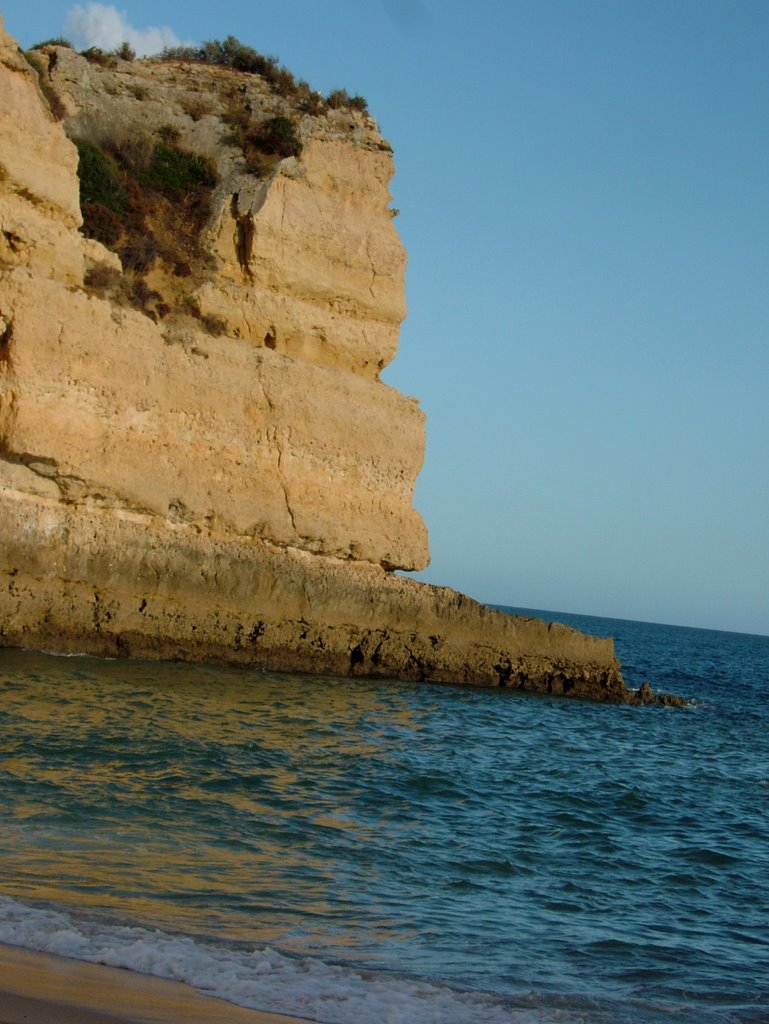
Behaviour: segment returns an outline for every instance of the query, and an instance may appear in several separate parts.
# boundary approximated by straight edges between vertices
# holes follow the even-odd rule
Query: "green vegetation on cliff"
[[[209,40],[198,47],[182,46],[165,48],[160,55],[162,59],[196,62],[227,67],[246,73],[260,75],[277,94],[295,100],[302,109],[309,113],[320,113],[325,106],[334,109],[345,107],[363,112],[367,110],[366,100],[360,95],[352,96],[342,89],[334,90],[324,98],[310,87],[306,81],[296,79],[292,72],[280,63],[277,57],[263,55],[230,34],[223,40]]]
[[[280,63],[277,57],[264,55],[231,34],[223,40],[209,40],[198,46],[179,46],[167,47],[153,59],[199,63],[224,67],[263,78],[277,95],[294,100],[305,113],[320,114],[326,109],[346,108],[365,113],[368,109],[367,100],[361,95],[352,95],[345,89],[334,89],[326,96],[312,89],[305,80],[297,79],[291,71]],[[108,52],[95,45],[79,53],[91,62],[102,66],[115,67],[119,59],[130,61],[136,59],[136,53],[127,41],[119,47]],[[39,50],[49,47],[61,46],[73,49],[72,43],[66,38],[56,37],[34,44],[29,50]]]
[[[366,101],[337,88],[324,98],[271,57],[266,57],[232,35],[197,46],[168,48],[155,57],[139,60],[128,43],[108,52],[94,46],[77,54],[67,39],[48,39],[27,52],[50,109],[78,147],[82,232],[119,255],[122,268],[91,268],[87,284],[94,290],[133,305],[153,319],[194,317],[216,334],[221,325],[202,315],[194,293],[211,272],[211,257],[203,242],[222,168],[210,140],[221,147],[225,173],[234,160],[236,169],[263,179],[273,174],[281,160],[301,157],[308,119],[327,118],[339,125],[338,111],[366,112]],[[103,93],[107,115],[73,113],[66,82],[88,73],[95,94]],[[157,84],[174,80],[179,62],[220,67],[221,74],[204,70],[181,83],[172,103]],[[135,101],[147,109],[125,111]],[[88,72],[82,62],[86,60],[94,67]]]

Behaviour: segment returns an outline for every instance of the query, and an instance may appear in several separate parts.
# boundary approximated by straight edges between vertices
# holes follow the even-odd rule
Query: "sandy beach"
[[[187,985],[155,978],[130,971],[92,964],[0,944],[0,1024],[162,1024],[303,1024],[296,1018],[245,1009],[226,1002],[201,995]]]

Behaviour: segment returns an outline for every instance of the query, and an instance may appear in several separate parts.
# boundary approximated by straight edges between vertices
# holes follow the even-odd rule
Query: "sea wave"
[[[384,972],[358,970],[306,957],[290,957],[267,946],[246,951],[197,942],[188,937],[74,917],[54,909],[28,906],[14,899],[0,896],[0,942],[25,948],[183,982],[205,994],[250,1008],[298,1016],[329,1024],[483,1024],[546,1024],[555,1020],[575,1024],[585,1019],[582,1013],[559,1010],[556,1017],[542,1008],[514,1008],[508,1001],[481,993],[463,992],[432,982],[406,978]]]
[[[248,1006],[339,1024],[475,1024],[743,1024],[768,1020],[765,864],[769,833],[764,804],[769,760],[769,706],[766,688],[769,640],[601,620],[626,633],[617,653],[658,686],[648,664],[702,681],[673,690],[705,705],[686,714],[543,699],[519,701],[512,693],[358,680],[323,680],[190,665],[52,658],[0,651],[3,838],[0,861],[0,941],[188,982],[202,991]],[[716,679],[710,663],[732,665],[730,680]]]

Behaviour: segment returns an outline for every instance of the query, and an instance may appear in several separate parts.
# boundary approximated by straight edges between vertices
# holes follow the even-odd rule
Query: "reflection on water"
[[[379,877],[375,856],[363,867],[353,852],[382,842],[382,834],[416,825],[408,799],[378,800],[367,765],[395,762],[417,734],[433,700],[418,709],[399,698],[399,689],[356,683],[337,687],[328,681],[194,666],[59,659],[2,651],[2,724],[13,722],[13,730],[4,729],[0,789],[4,810],[3,890],[10,895],[110,913],[116,918],[205,936],[212,929],[231,940],[274,942],[307,950],[315,944],[358,945],[365,932],[383,930],[399,942],[399,927],[386,903],[387,883]],[[385,894],[380,907],[373,896],[366,923],[359,921],[348,884],[359,885],[362,869],[372,890]]]
[[[137,924],[217,945],[272,946],[280,950],[447,981],[456,986],[512,994],[524,1007],[530,993],[589,1000],[589,1019],[652,1024],[668,1018],[686,1024],[747,1020],[739,1008],[750,1003],[764,1011],[769,954],[766,937],[767,766],[769,762],[769,639],[600,620],[597,628],[617,632],[619,653],[635,686],[648,676],[655,685],[697,699],[687,710],[611,707],[502,692],[375,681],[322,679],[193,666],[49,657],[0,650],[0,893],[86,913],[103,925]],[[593,1011],[597,998],[622,1006],[605,1019]]]

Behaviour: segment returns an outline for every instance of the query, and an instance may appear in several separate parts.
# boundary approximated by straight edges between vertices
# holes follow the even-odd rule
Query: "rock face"
[[[394,356],[404,308],[404,253],[388,210],[391,154],[370,117],[353,109],[299,112],[257,76],[199,64],[115,61],[96,66],[67,48],[51,47],[32,54],[35,70],[0,29],[0,643],[65,651],[222,661],[312,673],[357,674],[494,685],[618,701],[629,700],[610,641],[587,638],[565,627],[502,615],[456,593],[394,576],[392,568],[419,569],[428,562],[427,534],[411,500],[424,453],[424,418],[416,402],[383,385],[378,373]],[[205,219],[184,262],[166,248],[128,271],[118,255],[82,233],[76,140],[99,141],[108,130],[114,147],[159,135],[212,162],[217,174]],[[253,172],[232,129],[234,103],[257,121],[292,115],[302,149]],[[156,239],[163,237],[161,202],[145,215]]]
[[[378,382],[378,371],[393,357],[402,318],[405,256],[387,207],[391,157],[370,120],[348,111],[350,138],[329,118],[306,117],[303,159],[285,159],[266,180],[244,172],[240,150],[226,143],[228,126],[219,116],[190,117],[191,72],[210,109],[220,114],[234,83],[254,91],[237,102],[276,111],[261,79],[209,67],[122,61],[116,70],[92,64],[65,47],[36,55],[49,89],[55,83],[69,133],[77,138],[147,139],[156,128],[171,130],[201,153],[221,154],[218,185],[205,235],[206,264],[183,283],[198,318],[171,317],[158,324],[135,308],[123,308],[82,286],[87,266],[112,265],[114,256],[76,232],[80,221],[76,150],[40,103],[33,74],[7,40],[3,71],[5,152],[26,154],[18,167],[8,158],[3,186],[8,242],[6,260],[5,308],[12,313],[14,342],[6,344],[2,425],[5,452],[30,468],[42,462],[66,499],[110,505],[320,553],[409,569],[428,564],[427,534],[410,501],[424,449],[424,418],[415,401]],[[147,280],[169,299],[182,282],[158,265]],[[216,339],[200,329],[201,320],[214,317],[221,328]],[[57,174],[51,183],[45,173],[53,152]],[[20,125],[35,125],[32,148]]]

